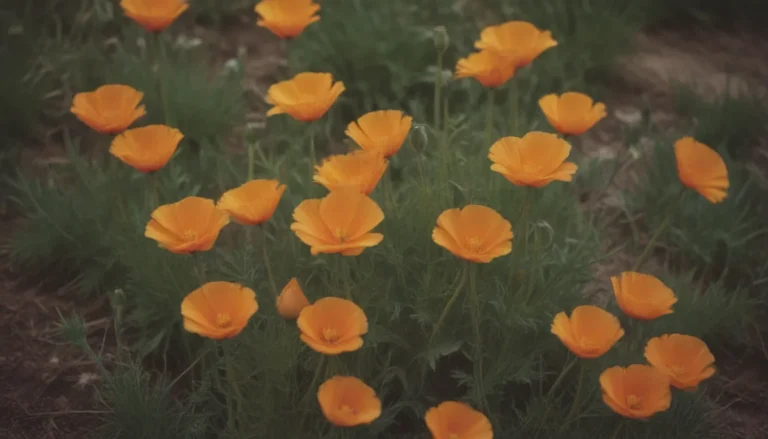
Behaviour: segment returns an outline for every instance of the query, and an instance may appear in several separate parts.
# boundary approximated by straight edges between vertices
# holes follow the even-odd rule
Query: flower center
[[[633,409],[631,410],[636,410],[640,408],[641,402],[639,398],[635,395],[631,394],[627,396],[626,401],[628,408]]]
[[[583,336],[579,339],[579,343],[583,348],[592,349],[597,348],[598,346],[594,341],[589,338]]]
[[[196,241],[198,238],[198,234],[196,231],[192,230],[185,230],[182,235],[184,240],[187,241]]]
[[[684,372],[685,368],[682,366],[678,364],[670,364],[672,365],[668,365],[668,369],[676,376],[682,375]]]
[[[358,415],[358,410],[346,404],[341,404],[339,408],[339,410],[343,413],[354,415]]]
[[[340,338],[340,334],[336,328],[323,328],[322,333],[323,337],[327,342],[334,343]]]
[[[232,321],[232,317],[227,313],[217,313],[216,318],[216,326],[220,327],[224,327],[228,326],[231,322]]]
[[[449,433],[448,439],[460,439],[460,436],[456,433],[453,432]]]
[[[482,251],[482,241],[479,237],[475,236],[473,236],[469,238],[469,244],[470,250],[474,252],[478,252]]]
[[[347,237],[347,231],[339,227],[340,228],[336,228],[334,235],[342,243],[346,241]]]

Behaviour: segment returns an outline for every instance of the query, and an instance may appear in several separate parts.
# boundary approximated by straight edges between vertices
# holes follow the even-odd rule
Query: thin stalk
[[[151,188],[150,197],[150,210],[152,210],[159,205],[159,184],[157,174],[157,172],[150,172],[149,176]]]
[[[655,243],[668,224],[675,210],[685,194],[685,187],[683,187],[668,208],[662,221],[652,237],[635,263],[631,271],[635,273],[639,269]]]
[[[231,353],[229,349],[226,345],[226,343],[222,343],[222,348],[226,369],[226,376],[230,391],[226,393],[226,400],[228,416],[228,431],[233,434],[236,430],[235,407],[235,403],[233,400],[233,394],[239,395],[240,393],[236,381]],[[238,414],[239,412],[239,405],[242,401],[238,401]]]
[[[492,88],[488,88],[487,103],[486,115],[485,136],[485,147],[490,147],[492,143],[493,135],[493,128],[494,108],[495,104],[494,100],[495,94],[495,90]]]
[[[196,272],[201,285],[205,283],[205,271],[201,255],[197,252],[193,252],[192,255],[194,262]]]
[[[262,240],[261,244],[262,248],[262,257],[270,287],[275,297],[278,297],[278,292],[271,267],[271,266],[267,249],[267,238],[266,225],[262,224],[259,228],[260,228],[262,236]]]
[[[566,421],[570,421],[572,417],[577,414],[583,389],[586,372],[586,368],[583,361],[582,361],[580,366],[580,370],[577,385],[576,392],[574,398],[573,404],[567,416]]]
[[[349,300],[353,300],[351,282],[351,273],[348,261],[344,255],[338,254],[338,265],[343,284],[345,295]]]
[[[578,362],[578,357],[574,357],[570,362],[566,363],[561,372],[546,395],[547,399],[551,397],[567,375]]]
[[[611,437],[613,439],[620,437],[618,436],[624,424],[623,420],[618,423],[617,427]]]
[[[539,264],[539,240],[537,231],[534,229],[533,236],[533,243],[530,261],[530,266],[528,270],[528,274],[526,285],[526,298],[524,302],[526,304],[530,301],[533,294],[536,278],[538,274]],[[526,241],[529,227],[529,224],[526,224]]]
[[[309,131],[310,153],[310,180],[315,170],[315,166],[317,165],[316,158],[315,144],[314,131],[314,124],[311,123],[309,126]]]
[[[306,404],[310,395],[313,394],[313,390],[317,384],[323,371],[325,364],[325,355],[321,356],[316,369],[314,375],[310,384],[307,392],[302,399],[300,403],[301,407]],[[300,420],[298,432],[301,433],[306,419],[306,411],[304,411]]]
[[[161,33],[155,33],[155,40],[158,56],[158,79],[160,91],[163,107],[163,111],[166,125],[173,126],[173,122],[171,118],[169,102],[167,91],[167,85],[166,80],[167,76],[165,66],[167,63],[167,56],[164,44],[162,42],[161,37]]]
[[[517,85],[517,81],[513,80],[509,82],[509,93],[510,113],[511,117],[509,127],[509,135],[513,136],[517,135],[519,127],[518,121],[519,117],[519,94]]]
[[[196,364],[203,360],[206,355],[208,355],[209,351],[208,349],[204,349],[203,353],[196,358],[186,369],[182,372],[170,383],[168,387],[171,388],[182,378],[189,372],[191,371]]]
[[[255,159],[255,150],[257,146],[257,142],[249,142],[247,151],[248,155],[247,179],[247,181],[251,181],[254,177]]]
[[[466,283],[468,275],[469,268],[467,265],[462,271],[462,276],[460,281],[454,292],[446,304],[429,338],[430,344],[441,328],[451,308],[463,289]]]
[[[440,130],[441,123],[442,101],[443,75],[443,54],[441,50],[437,50],[437,68],[435,80],[434,105],[434,119],[433,123],[436,130]]]
[[[474,378],[475,383],[474,388],[476,392],[476,399],[479,404],[484,407],[485,403],[482,377],[483,379],[483,361],[482,338],[480,330],[480,308],[476,284],[477,276],[477,264],[469,262],[467,262],[469,274],[470,294],[470,312],[475,340],[475,345]]]

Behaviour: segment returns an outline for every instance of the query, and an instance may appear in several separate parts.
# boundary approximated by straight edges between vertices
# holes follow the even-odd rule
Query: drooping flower
[[[287,113],[296,120],[304,122],[312,122],[322,117],[345,89],[344,85],[341,81],[334,83],[331,73],[299,73],[294,78],[274,84],[267,90],[266,102],[274,106],[267,112],[267,116]]]
[[[184,136],[179,130],[163,125],[150,125],[144,127],[126,130],[114,139],[110,148],[110,153],[125,163],[144,173],[158,171],[169,161]]]
[[[161,206],[154,210],[145,230],[145,236],[158,242],[159,246],[173,253],[182,254],[211,250],[221,230],[229,221],[229,217],[223,210],[217,209],[212,200],[198,197],[187,197],[176,203]]]
[[[380,151],[387,159],[398,152],[407,137],[412,125],[412,117],[406,115],[400,110],[380,110],[367,113],[348,125],[345,134],[363,149]]]
[[[519,186],[542,187],[556,180],[561,181],[571,181],[573,174],[579,169],[576,164],[565,161],[571,150],[571,146],[564,140],[553,134],[541,132],[530,132],[521,138],[515,137],[504,137],[493,144],[488,157],[493,163],[490,169],[501,174],[510,182]]]
[[[162,31],[171,25],[189,6],[187,0],[122,0],[120,4],[126,16],[132,19],[149,32],[158,32]]]
[[[715,372],[713,365],[715,359],[708,347],[700,338],[681,334],[667,334],[649,340],[645,349],[645,357],[650,364],[668,376],[672,386],[684,390],[695,390],[700,382],[710,378]]]
[[[249,320],[258,309],[258,305],[254,291],[239,284],[219,281],[206,283],[186,296],[182,302],[181,307],[184,329],[190,332],[213,339],[223,339],[235,337],[246,327]]]
[[[368,330],[368,322],[364,311],[352,301],[335,297],[325,297],[302,309],[297,320],[297,325],[301,332],[300,338],[312,349],[325,355],[335,355],[345,352],[352,352],[362,347],[363,343],[362,335],[366,334]]]
[[[268,29],[277,36],[281,38],[288,39],[294,38],[300,35],[306,27],[315,22],[320,20],[319,16],[315,15],[321,6],[310,0],[263,0],[255,5],[255,12],[260,16],[257,25]]]
[[[287,283],[279,295],[277,299],[276,305],[278,313],[281,317],[287,320],[297,319],[303,309],[310,305],[310,303],[299,285],[298,280],[294,277]]]
[[[617,303],[626,315],[639,320],[652,320],[664,315],[673,313],[672,306],[678,301],[672,290],[655,277],[651,275],[632,272],[625,272],[618,276],[610,277]]]
[[[334,376],[322,383],[317,392],[318,401],[322,411],[328,421],[337,426],[344,427],[351,427],[364,424],[369,424],[378,418],[381,413],[381,402],[372,388],[356,377],[348,376]]]
[[[461,209],[457,208],[445,210],[437,219],[437,226],[433,231],[432,238],[434,242],[458,257],[472,262],[487,263],[498,257],[511,253],[513,233],[510,222],[505,219],[496,211],[488,207],[480,205],[468,205]]]
[[[671,394],[668,377],[652,366],[635,364],[625,368],[618,366],[607,369],[602,373],[599,380],[602,392],[603,401],[616,413],[625,417],[635,419],[646,419],[659,412],[666,411],[671,405]]]
[[[111,84],[102,86],[91,92],[82,92],[75,95],[71,109],[73,114],[92,129],[105,134],[115,134],[123,131],[127,128],[136,120],[146,114],[144,105],[139,105],[144,95],[128,85]]]
[[[435,407],[430,408],[425,415],[425,421],[433,439],[493,439],[493,432],[491,424],[487,417],[482,413],[476,410],[464,403],[453,401],[445,401]]]
[[[370,232],[384,219],[383,211],[375,202],[354,188],[344,187],[330,193],[322,199],[312,199],[304,200],[294,211],[293,215],[295,222],[291,225],[291,229],[301,241],[310,246],[311,254],[316,255],[322,253],[340,253],[346,256],[357,256],[366,248],[378,245],[383,239],[383,234]]]
[[[550,94],[543,97],[539,100],[539,105],[546,117],[548,121],[556,130],[565,135],[581,135],[590,129],[598,122],[607,116],[604,103],[595,103],[592,98],[584,94],[576,92],[566,92],[559,96],[555,94]]]
[[[325,159],[322,165],[316,166],[316,173],[312,179],[330,191],[349,186],[355,188],[362,193],[368,195],[372,192],[387,169],[388,162],[379,151],[358,150],[347,154],[331,156]]]
[[[529,64],[544,51],[557,45],[550,32],[540,30],[531,23],[523,21],[511,21],[499,25],[489,26],[482,30],[480,40],[474,44],[477,49],[496,51],[503,56],[517,68],[525,67]]]
[[[250,181],[234,189],[228,191],[223,194],[218,202],[217,207],[230,215],[238,222],[245,225],[261,225],[272,217],[287,186],[281,184],[276,180],[259,179]]]
[[[514,64],[493,50],[482,50],[458,61],[456,67],[456,78],[474,78],[485,87],[494,88],[501,86],[514,76],[516,68]]]
[[[728,171],[724,161],[718,153],[706,145],[697,141],[691,137],[684,137],[676,142],[674,147],[679,177],[683,185],[697,192],[712,203],[721,203],[727,196],[727,191],[729,187]]]
[[[551,326],[551,332],[558,337],[569,350],[579,357],[588,359],[600,357],[613,347],[616,342],[625,334],[616,317],[603,309],[592,305],[577,306],[569,317],[564,311],[556,315]]]

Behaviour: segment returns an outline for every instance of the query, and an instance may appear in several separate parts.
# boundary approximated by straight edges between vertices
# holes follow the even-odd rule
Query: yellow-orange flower
[[[632,272],[625,272],[618,276],[610,277],[617,303],[626,315],[639,320],[652,320],[664,315],[673,313],[672,306],[678,301],[672,290],[655,277],[651,275]]]
[[[258,26],[266,28],[279,37],[286,39],[294,38],[300,35],[307,26],[319,20],[319,16],[315,15],[321,7],[312,0],[263,0],[255,6],[255,12],[261,17],[257,22]]]
[[[459,258],[478,263],[487,263],[498,257],[511,253],[513,233],[510,222],[505,219],[496,211],[488,207],[480,205],[468,205],[461,209],[457,208],[445,210],[437,219],[437,227],[433,228],[432,238],[435,243],[443,247]]]
[[[553,181],[571,181],[573,174],[579,169],[576,164],[565,161],[571,150],[571,146],[564,140],[553,134],[541,132],[530,132],[521,138],[515,137],[505,137],[494,143],[490,149],[489,158],[492,162],[491,170],[501,174],[512,183],[519,186],[542,187]]]
[[[368,322],[364,311],[352,301],[335,297],[327,297],[318,300],[314,303],[302,309],[297,320],[297,325],[301,332],[300,339],[315,351],[328,355],[335,355],[345,352],[352,352],[362,347],[363,343],[362,335],[368,332]]]
[[[181,307],[184,329],[202,336],[214,339],[224,339],[236,336],[246,327],[250,318],[258,309],[258,305],[254,291],[239,284],[219,281],[206,283],[196,290],[188,294],[182,302]]]
[[[381,152],[385,158],[389,158],[398,152],[407,137],[412,125],[412,117],[406,115],[400,110],[380,110],[367,113],[348,125],[345,134],[361,147],[366,150],[373,150]]]
[[[358,378],[350,376],[333,376],[322,384],[319,388],[317,394],[318,401],[322,411],[328,421],[337,426],[346,427],[351,427],[364,424],[369,424],[378,418],[381,413],[381,403],[373,389]]]
[[[607,369],[602,373],[599,380],[602,391],[603,400],[614,412],[628,418],[637,419],[646,419],[659,412],[666,411],[671,405],[671,392],[667,376],[652,366],[635,364],[624,368],[618,366]]]
[[[425,415],[425,421],[433,439],[493,439],[493,432],[491,424],[485,415],[464,403],[453,401],[446,401],[435,407],[430,408]]]
[[[700,382],[711,377],[715,372],[713,365],[715,359],[705,342],[696,337],[680,334],[668,334],[648,340],[645,350],[645,357],[650,364],[668,376],[672,386],[685,390],[695,390]]]
[[[291,229],[301,241],[310,246],[312,255],[323,253],[340,253],[346,256],[357,256],[366,248],[378,245],[383,239],[383,234],[370,232],[383,220],[384,214],[380,207],[372,200],[355,188],[343,187],[330,193],[322,199],[311,199],[305,200],[294,210],[293,217],[296,222],[291,225]]]
[[[567,348],[577,356],[583,358],[597,358],[604,354],[625,334],[616,316],[596,306],[586,305],[576,307],[569,318],[565,312],[561,312],[556,315],[551,326],[551,332],[559,338]]]
[[[502,85],[514,76],[516,68],[514,64],[493,50],[482,50],[458,61],[456,67],[456,78],[474,78],[484,86],[490,88],[495,88]]]
[[[153,172],[162,168],[170,159],[184,136],[179,130],[163,125],[151,125],[133,129],[125,131],[114,139],[110,148],[110,153],[125,163],[142,172]]]
[[[272,217],[287,186],[281,184],[276,180],[269,180],[259,179],[250,181],[234,189],[225,192],[217,203],[217,207],[230,215],[238,222],[245,225],[261,225]]]
[[[372,192],[387,169],[388,162],[379,151],[372,151],[358,150],[347,154],[329,156],[320,166],[316,166],[316,173],[312,179],[331,191],[348,186],[352,187],[367,195]]]
[[[266,102],[274,106],[267,112],[267,116],[287,113],[295,119],[304,122],[314,121],[322,117],[345,89],[341,81],[334,83],[331,73],[300,73],[293,78],[273,85],[267,90]]]
[[[182,254],[211,250],[222,228],[230,221],[226,212],[216,208],[212,200],[198,197],[188,197],[176,203],[161,206],[154,210],[145,230],[145,236],[158,242],[159,246],[173,253]]]
[[[297,319],[301,311],[305,308],[310,305],[310,303],[299,285],[298,280],[294,277],[287,283],[277,298],[276,306],[279,315],[286,320]]]
[[[529,64],[544,51],[557,45],[550,32],[540,30],[531,23],[523,21],[511,21],[498,25],[486,27],[481,33],[480,40],[475,43],[476,48],[484,50],[488,49],[498,52],[513,64],[517,69]]]
[[[727,196],[727,191],[729,187],[728,173],[725,163],[722,158],[717,152],[706,145],[697,141],[691,137],[684,137],[676,142],[674,147],[679,177],[683,185],[697,192],[712,203],[721,203]]]
[[[543,97],[539,100],[539,105],[546,117],[549,123],[559,132],[566,135],[580,135],[592,128],[598,122],[607,116],[604,103],[595,103],[592,98],[587,95],[576,92],[566,92],[559,96],[555,94],[550,94]]]
[[[174,22],[189,6],[186,0],[122,0],[120,4],[126,16],[132,19],[149,32],[158,32],[164,30]]]
[[[145,95],[129,86],[115,84],[102,86],[91,92],[82,92],[75,95],[70,111],[79,119],[95,131],[106,134],[113,134],[121,132],[127,128],[136,120],[146,114],[145,107],[139,104]]]

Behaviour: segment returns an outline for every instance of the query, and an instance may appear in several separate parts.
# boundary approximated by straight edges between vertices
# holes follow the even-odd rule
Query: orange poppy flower
[[[302,309],[297,320],[297,325],[301,332],[300,339],[315,351],[328,355],[335,355],[345,352],[351,352],[359,349],[363,344],[362,335],[368,332],[368,320],[363,310],[352,301],[335,297],[325,297]]]
[[[330,191],[347,186],[353,187],[362,193],[369,195],[374,189],[386,170],[388,162],[379,151],[372,151],[358,150],[347,154],[329,156],[320,166],[316,166],[316,173],[312,179],[316,182],[321,184]]]
[[[709,378],[716,372],[713,366],[715,359],[708,347],[701,339],[692,336],[680,334],[668,334],[648,340],[645,350],[645,357],[650,364],[667,375],[672,386],[685,390],[695,390],[700,382]]]
[[[144,94],[129,86],[116,84],[101,86],[94,91],[77,93],[73,100],[71,111],[75,116],[95,131],[106,134],[113,134],[121,132],[127,128],[136,120],[146,114],[144,105],[139,106]]]
[[[727,191],[729,187],[728,173],[725,163],[722,158],[717,152],[706,145],[697,141],[691,137],[684,137],[676,142],[674,147],[679,177],[683,185],[697,192],[712,203],[721,203],[727,196]]]
[[[187,197],[176,203],[161,206],[154,210],[145,230],[145,236],[157,241],[160,247],[164,248],[173,253],[182,254],[211,250],[221,230],[229,221],[228,215],[222,210],[216,208],[212,200],[198,197]]]
[[[510,61],[517,69],[529,64],[544,51],[558,44],[552,37],[551,32],[540,30],[531,23],[523,21],[511,21],[498,25],[486,27],[481,33],[480,40],[475,43],[475,47],[483,50],[488,49],[498,52]]]
[[[274,106],[267,112],[267,116],[287,113],[298,121],[311,122],[321,118],[345,89],[341,81],[334,83],[331,73],[300,73],[293,78],[273,85],[267,90],[266,102]]]
[[[430,408],[425,415],[425,421],[433,439],[493,439],[493,434],[491,423],[485,415],[464,403],[452,401],[446,401],[435,407]]]
[[[618,366],[607,369],[602,373],[599,380],[602,392],[603,401],[616,413],[628,418],[637,419],[646,419],[659,412],[666,411],[671,405],[671,393],[668,378],[654,367],[636,364],[625,368]]]
[[[626,315],[639,320],[652,320],[664,315],[673,313],[672,306],[678,301],[672,290],[655,277],[651,275],[632,272],[625,272],[618,276],[610,277],[616,299],[619,306]]]
[[[186,0],[122,0],[120,4],[126,16],[132,19],[149,32],[158,32],[162,31],[172,24],[189,6]]]
[[[263,0],[255,6],[255,12],[260,16],[257,25],[268,29],[280,38],[288,39],[298,37],[308,25],[320,20],[320,17],[315,15],[320,8],[320,6],[311,0]]]
[[[110,148],[110,153],[125,163],[142,172],[153,172],[162,168],[170,159],[184,136],[179,130],[163,125],[151,125],[133,129],[125,131],[114,139]]]
[[[559,96],[555,94],[550,94],[543,97],[539,100],[539,105],[546,117],[548,121],[556,130],[565,135],[580,135],[592,128],[598,122],[607,116],[604,103],[595,103],[592,98],[584,94],[576,92],[566,92]]]
[[[515,72],[515,65],[507,60],[498,53],[492,50],[484,50],[479,52],[471,54],[467,57],[459,60],[456,66],[456,78],[474,78],[484,86],[490,88],[495,88],[502,85],[514,76]]]
[[[496,211],[488,207],[480,205],[469,205],[461,209],[456,208],[446,210],[437,218],[437,227],[433,229],[432,238],[434,242],[458,257],[472,262],[487,263],[498,257],[511,253],[513,233],[510,222],[505,219]]]
[[[608,351],[625,334],[616,316],[596,306],[586,305],[576,307],[569,318],[565,312],[561,312],[556,315],[551,326],[551,332],[558,337],[569,350],[579,357],[588,359],[600,357]]]
[[[542,187],[556,180],[561,181],[571,181],[573,174],[579,169],[575,163],[565,162],[571,150],[571,146],[564,140],[553,134],[541,132],[530,132],[521,138],[515,137],[505,137],[492,144],[488,158],[493,162],[491,170],[501,174],[512,183],[519,186]]]
[[[187,295],[182,302],[181,307],[184,329],[202,336],[217,340],[231,338],[237,335],[246,327],[249,320],[258,309],[258,305],[254,291],[242,285],[220,281],[207,283]]]
[[[373,389],[358,378],[350,376],[333,376],[320,385],[317,394],[318,401],[322,411],[328,421],[337,426],[344,427],[351,427],[371,423],[381,415],[381,403]]]
[[[383,220],[384,214],[380,207],[372,200],[355,188],[343,187],[330,193],[322,199],[311,199],[305,200],[294,210],[293,217],[296,222],[291,225],[291,229],[301,241],[310,246],[312,255],[323,253],[340,253],[346,256],[357,256],[366,248],[378,245],[383,239],[383,234],[370,232]]]
[[[261,225],[272,217],[287,186],[281,184],[276,180],[259,179],[250,181],[234,189],[225,192],[217,203],[217,207],[230,215],[238,222],[245,225]]]
[[[279,295],[277,299],[276,305],[278,313],[281,317],[287,320],[297,319],[301,311],[305,308],[310,305],[310,303],[304,294],[296,278],[294,277],[287,283]]]
[[[363,149],[380,151],[386,159],[398,152],[407,137],[412,125],[412,117],[405,115],[402,111],[394,110],[380,110],[367,113],[348,125],[345,134],[349,137]]]

